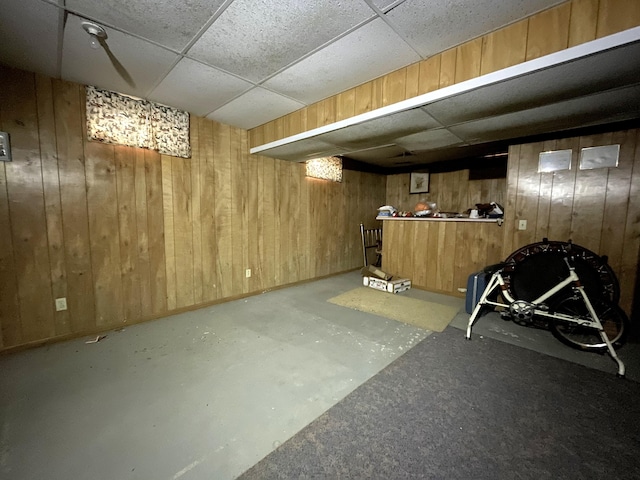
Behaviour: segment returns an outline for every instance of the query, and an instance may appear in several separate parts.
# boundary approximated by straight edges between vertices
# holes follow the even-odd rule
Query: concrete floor
[[[99,343],[87,344],[85,338],[0,357],[0,478],[27,479],[232,479],[239,475],[417,343],[428,337],[437,342],[437,334],[386,319],[330,304],[326,300],[362,284],[358,271],[341,275],[110,332]],[[491,314],[480,319],[474,328],[475,335],[485,335],[558,357],[616,373],[609,357],[574,351],[554,339],[549,332],[526,329]],[[413,289],[401,294],[447,304],[461,309],[452,323],[463,342],[467,319],[463,300]],[[640,362],[627,365],[629,378],[640,378]],[[621,356],[638,354],[638,344],[622,348]]]
[[[330,304],[325,300],[361,285],[360,273],[354,272],[207,308],[111,332],[99,343],[87,344],[87,337],[0,357],[0,478],[27,479],[230,479],[237,476],[428,335],[426,330]]]

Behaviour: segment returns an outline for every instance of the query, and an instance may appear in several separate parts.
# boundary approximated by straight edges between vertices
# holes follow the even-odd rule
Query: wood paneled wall
[[[441,211],[454,212],[463,212],[470,208],[474,208],[476,203],[484,203],[495,202],[503,206],[506,196],[506,178],[479,180],[469,180],[469,169],[462,169],[451,172],[431,173],[429,193],[410,194],[410,174],[396,174],[387,176],[386,204],[392,205],[402,211],[413,211],[416,204],[420,201],[435,202]]]
[[[640,0],[569,0],[557,6],[458,46],[417,63],[393,72],[318,102],[307,107],[250,130],[250,146],[254,147],[335,122],[482,75],[640,25]]]
[[[621,292],[620,306],[629,314],[637,316],[640,312],[633,311],[640,256],[640,128],[589,136],[577,137],[511,146],[509,152],[507,182],[503,201],[495,200],[505,207],[504,225],[500,228],[494,224],[454,223],[419,221],[384,221],[385,237],[382,266],[395,275],[408,276],[418,286],[455,295],[469,274],[488,264],[503,260],[520,247],[546,238],[559,241],[572,241],[601,255],[606,255],[620,282]],[[431,200],[446,206],[444,198],[461,200],[458,210],[473,202],[471,182],[465,182],[460,172],[442,174],[442,181],[433,186]],[[578,169],[581,148],[620,144],[619,167],[588,170]],[[408,195],[408,175],[392,175],[387,178],[387,203],[410,211],[419,197]],[[539,154],[543,151],[573,149],[572,169],[553,173],[538,173]],[[500,191],[489,189],[491,197],[480,197],[483,203],[494,196],[500,198]],[[517,230],[518,220],[527,220],[527,230]]]
[[[423,220],[384,220],[383,268],[395,276],[410,278],[414,286],[449,295],[462,296],[457,288],[464,288],[469,274],[489,264],[501,261],[503,229],[495,223],[444,222]],[[479,203],[495,202],[505,205],[507,179],[469,180],[469,169],[461,169],[456,171],[431,173],[429,193],[410,194],[410,174],[387,175],[387,203],[402,211],[413,211],[417,201],[435,202],[441,211],[463,212]]]
[[[551,240],[572,241],[601,255],[607,255],[611,266],[618,276],[621,288],[621,306],[630,314],[637,280],[640,245],[640,130],[634,129],[592,136],[578,137],[512,146],[509,153],[507,194],[505,212],[503,258],[519,247],[547,238]],[[581,170],[577,167],[581,148],[620,143],[619,167],[588,170]],[[573,149],[572,170],[551,173],[537,173],[539,153],[545,150]],[[527,229],[522,231],[515,229],[519,219],[527,219]]]
[[[467,279],[470,274],[490,264],[498,263],[501,259],[503,230],[496,222],[468,222],[420,220],[393,220],[383,221],[384,236],[382,262],[383,269],[398,278],[406,277],[412,279],[412,286],[459,297],[465,296],[457,289],[466,287]]]
[[[361,264],[359,223],[373,226],[376,209],[385,201],[385,176],[345,170],[342,184],[305,178],[304,165],[248,155],[248,132],[200,118],[191,117],[192,159],[163,156],[148,150],[88,142],[84,135],[84,87],[0,66],[0,130],[10,132],[14,162],[0,164],[0,351],[57,338],[66,338],[101,331],[238,296],[356,268]],[[56,313],[53,300],[66,296],[68,309]],[[245,277],[245,269],[253,270],[250,278]]]

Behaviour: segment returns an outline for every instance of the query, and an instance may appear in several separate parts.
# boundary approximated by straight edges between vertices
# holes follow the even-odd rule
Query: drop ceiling
[[[511,140],[551,133],[619,123],[640,118],[640,27],[631,29],[470,80],[367,113],[253,148],[250,152],[293,161],[330,155],[338,155],[387,168],[410,165],[426,165],[434,162],[464,158],[472,155],[493,154]]]
[[[249,129],[487,33],[558,4],[563,0],[294,0],[190,0],[3,0],[0,18],[0,64],[157,101],[220,122]],[[478,151],[500,138],[506,121],[514,136],[527,130],[530,122],[512,106],[524,101],[527,112],[535,110],[532,101],[555,102],[559,109],[546,111],[544,120],[532,126],[532,132],[565,127],[585,114],[581,106],[568,103],[568,115],[563,115],[564,91],[553,91],[554,76],[550,74],[546,91],[533,81],[537,96],[533,100],[519,94],[532,86],[513,87],[506,103],[500,88],[476,92],[476,97],[443,99],[390,119],[376,118],[351,130],[327,132],[328,136],[309,139],[297,147],[305,155],[319,151],[346,154],[359,161],[391,167],[400,155],[406,157],[405,163],[425,162]],[[592,98],[612,118],[611,105],[626,107],[608,85],[613,76],[597,69],[602,75],[585,93],[597,95],[596,86],[610,93]],[[102,25],[109,34],[104,48],[91,50],[88,37],[80,25],[85,19]],[[583,88],[579,78],[576,85],[565,86],[573,94]],[[547,117],[557,115],[567,119],[546,125]],[[623,92],[636,100],[635,89]],[[384,144],[369,141],[373,136],[384,140]]]

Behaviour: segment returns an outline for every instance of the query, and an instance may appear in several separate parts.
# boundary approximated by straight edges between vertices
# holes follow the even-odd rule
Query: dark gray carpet
[[[450,327],[441,334],[432,334],[241,476],[240,479],[398,479],[415,478],[450,479],[640,479],[640,384],[605,373],[488,338],[475,337],[472,341],[465,340],[461,331]]]

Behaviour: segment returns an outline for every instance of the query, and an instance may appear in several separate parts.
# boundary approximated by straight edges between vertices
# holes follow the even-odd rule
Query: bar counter
[[[503,219],[491,218],[465,218],[450,217],[446,218],[434,217],[418,217],[420,216],[403,217],[377,216],[375,220],[406,221],[425,221],[448,222],[468,222],[499,223],[499,221]]]
[[[412,286],[430,291],[463,297],[464,293],[458,289],[465,288],[468,276],[484,267],[501,261],[504,231],[497,219],[442,218],[424,217],[392,217],[378,216],[377,220],[383,221],[382,269],[397,278],[409,278],[412,282]]]

